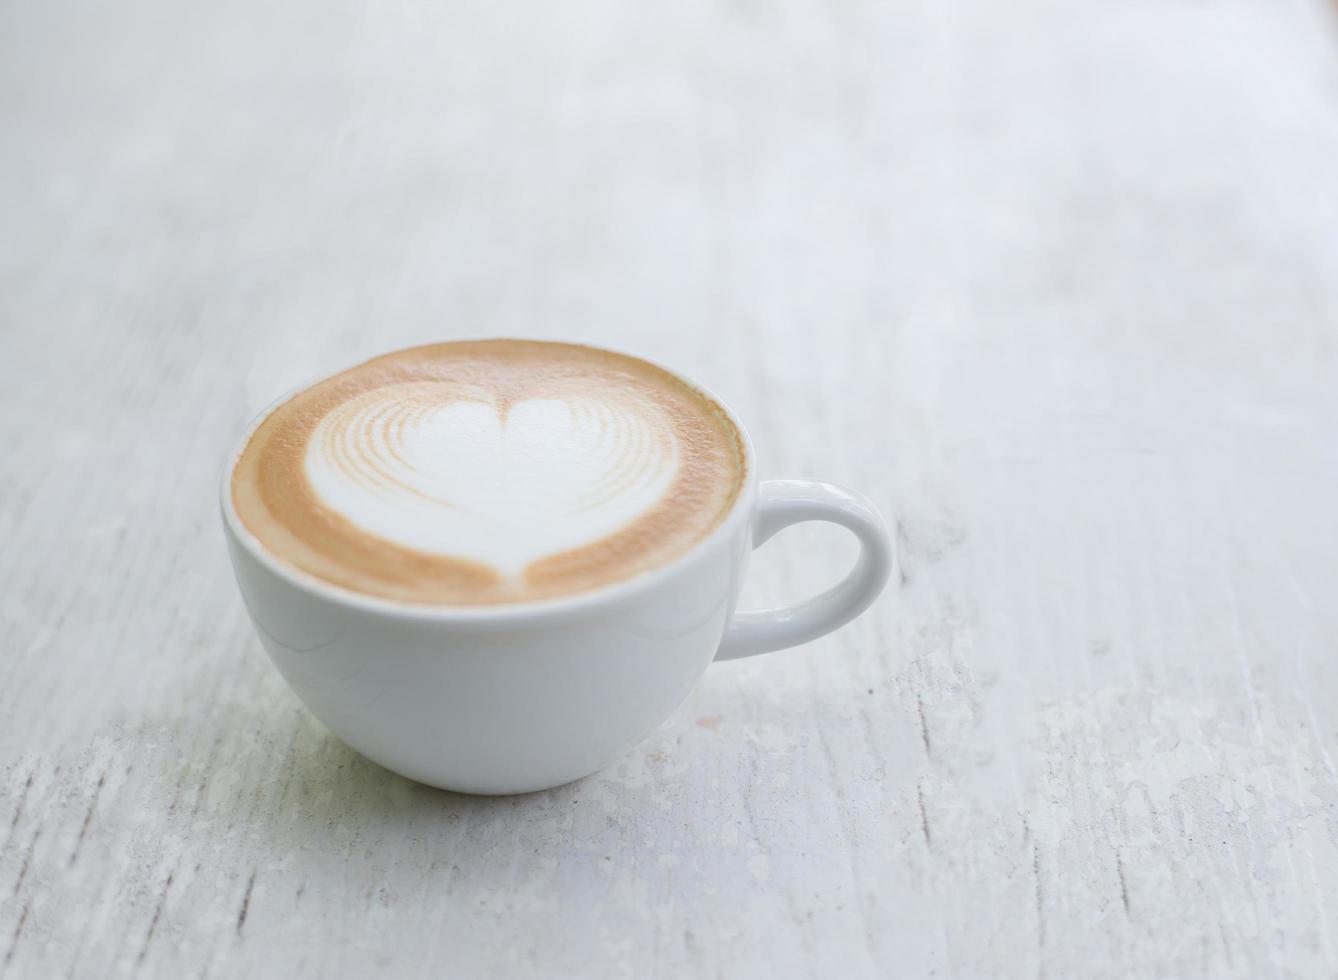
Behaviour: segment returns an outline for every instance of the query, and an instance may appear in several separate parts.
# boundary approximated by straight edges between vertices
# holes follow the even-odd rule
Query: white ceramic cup
[[[221,492],[223,523],[238,585],[262,642],[276,666],[307,707],[344,742],[374,761],[411,779],[447,789],[478,794],[511,794],[550,788],[593,773],[644,737],[676,710],[711,661],[744,657],[801,644],[838,628],[866,609],[884,587],[893,562],[891,539],[882,517],[866,497],[830,484],[803,480],[756,481],[752,443],[733,412],[747,455],[745,484],[730,512],[715,530],[670,564],[601,589],[562,598],[511,605],[469,607],[410,604],[357,593],[315,578],[273,556],[237,517],[230,493],[232,469],[255,428],[295,391],[272,404],[250,425],[227,462]],[[832,589],[794,605],[758,611],[735,611],[750,551],[784,527],[806,521],[828,521],[850,529],[862,546],[856,566]]]

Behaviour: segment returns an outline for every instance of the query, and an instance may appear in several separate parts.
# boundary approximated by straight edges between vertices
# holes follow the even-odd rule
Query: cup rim
[[[231,490],[233,471],[255,431],[271,414],[301,392],[371,358],[316,377],[294,387],[269,403],[247,423],[226,457],[220,484],[220,504],[225,527],[234,541],[268,571],[299,590],[344,607],[395,618],[464,623],[496,623],[526,621],[599,608],[650,591],[729,534],[751,515],[757,480],[754,446],[749,432],[730,405],[710,390],[674,369],[640,355],[605,346],[543,338],[471,337],[414,345],[385,353],[397,353],[444,343],[502,340],[561,344],[627,356],[663,371],[720,407],[737,432],[743,449],[744,477],[730,509],[710,532],[668,562],[609,584],[567,595],[504,604],[462,605],[411,602],[359,592],[325,580],[278,557],[242,522],[235,510]]]

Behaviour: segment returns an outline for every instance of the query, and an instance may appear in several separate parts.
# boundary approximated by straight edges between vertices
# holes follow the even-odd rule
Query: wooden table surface
[[[506,4],[474,0],[6,3],[0,6],[0,967],[4,977],[346,977],[1335,976],[1338,960],[1338,15],[1319,0],[953,0]],[[901,573],[872,612],[834,636],[782,654],[713,667],[669,723],[604,773],[524,798],[474,799],[413,785],[346,750],[298,705],[254,639],[226,561],[215,500],[222,455],[249,417],[291,384],[397,346],[474,334],[561,337],[631,349],[679,368],[722,394],[752,427],[763,476],[823,477],[867,491],[896,520]],[[838,530],[798,528],[756,555],[749,600],[796,598],[841,574],[855,548]]]

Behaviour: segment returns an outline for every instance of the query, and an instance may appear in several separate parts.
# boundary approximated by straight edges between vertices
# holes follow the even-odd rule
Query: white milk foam
[[[523,400],[512,405],[504,417],[490,401],[473,399],[432,401],[419,382],[376,388],[350,400],[321,419],[307,446],[304,464],[309,483],[324,503],[365,532],[413,549],[483,562],[506,576],[514,576],[536,560],[598,541],[636,521],[664,496],[679,469],[678,446],[668,414],[656,404],[586,397]]]

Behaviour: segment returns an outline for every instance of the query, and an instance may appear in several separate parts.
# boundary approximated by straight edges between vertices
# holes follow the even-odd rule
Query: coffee
[[[718,404],[683,380],[636,358],[572,344],[501,340],[442,343],[381,356],[307,388],[271,412],[256,429],[236,462],[231,481],[232,502],[239,518],[274,556],[314,576],[353,591],[410,602],[461,605],[519,602],[561,596],[609,585],[662,565],[688,550],[717,526],[739,495],[747,465],[739,431]]]

